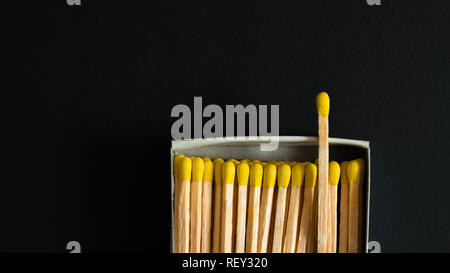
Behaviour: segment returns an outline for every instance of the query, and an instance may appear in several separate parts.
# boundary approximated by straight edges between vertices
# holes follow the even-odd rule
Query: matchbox
[[[171,252],[173,252],[173,224],[174,219],[173,210],[174,188],[173,163],[173,157],[178,154],[182,154],[186,156],[195,156],[202,157],[207,156],[213,159],[217,158],[230,159],[230,158],[266,161],[276,160],[277,161],[309,161],[314,162],[318,156],[318,138],[306,136],[280,136],[278,140],[279,144],[278,149],[271,151],[261,151],[261,144],[267,143],[267,137],[253,137],[249,139],[226,138],[214,139],[173,140],[170,152],[171,166],[171,199],[172,223]],[[329,159],[340,162],[359,158],[363,158],[366,164],[365,168],[366,170],[363,185],[363,233],[362,248],[363,252],[367,252],[367,248],[369,231],[370,186],[370,146],[368,141],[337,138],[329,138]]]

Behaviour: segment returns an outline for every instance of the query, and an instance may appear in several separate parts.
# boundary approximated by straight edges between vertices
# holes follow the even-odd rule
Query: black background
[[[65,0],[52,1],[13,1],[1,4],[1,64],[3,68],[0,86],[1,138],[0,161],[0,252],[64,252],[67,241],[78,240],[84,252],[100,252],[169,251],[170,229],[169,161],[171,110],[177,104],[193,105],[193,96],[203,96],[203,104],[280,104],[280,135],[316,135],[317,119],[314,101],[317,91],[327,90],[331,98],[330,136],[370,140],[372,154],[370,240],[380,241],[383,252],[449,252],[450,243],[448,143],[450,124],[448,105],[450,97],[450,45],[449,22],[450,6],[448,1],[382,1],[382,6],[368,6],[365,0],[343,1],[163,1],[81,1],[81,6],[68,6]]]

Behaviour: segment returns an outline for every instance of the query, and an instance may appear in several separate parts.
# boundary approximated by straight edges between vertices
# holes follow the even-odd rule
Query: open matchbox
[[[183,154],[186,156],[195,156],[202,157],[207,156],[214,159],[219,157],[225,159],[235,158],[239,160],[246,158],[250,160],[271,161],[271,160],[282,161],[309,161],[314,162],[318,156],[318,138],[305,136],[280,136],[278,149],[271,151],[260,151],[260,144],[264,143],[268,143],[267,138],[257,137],[253,137],[247,140],[243,139],[230,138],[212,139],[174,140],[170,151],[171,157],[171,194],[172,200],[171,204],[172,222],[171,252],[173,252],[173,233],[174,219],[173,210],[174,188],[173,163],[173,157],[178,154]],[[363,184],[363,232],[363,252],[367,252],[367,248],[369,232],[370,182],[370,147],[368,141],[336,138],[329,138],[329,161],[335,160],[340,163],[344,161],[352,160],[358,158],[364,158],[366,165],[365,180]]]

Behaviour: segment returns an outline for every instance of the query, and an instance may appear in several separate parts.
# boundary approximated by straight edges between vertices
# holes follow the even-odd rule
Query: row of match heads
[[[212,159],[208,157],[187,157],[180,154],[175,156],[174,161],[174,176],[176,180],[185,181],[194,181],[213,182],[217,184],[233,184],[236,182],[240,185],[247,186],[249,182],[251,186],[264,187],[273,188],[278,181],[278,187],[287,188],[289,185],[301,187],[304,183],[306,187],[314,187],[317,179],[317,173],[318,159],[314,163],[310,162],[284,161],[274,161],[264,162],[257,160],[250,161],[247,159],[238,160],[234,159],[229,159],[225,161],[221,158]],[[364,180],[365,161],[360,158],[349,161],[345,161],[340,164],[335,161],[329,161],[329,178],[328,180],[330,185],[338,185],[339,181],[344,184],[351,183],[362,183]]]

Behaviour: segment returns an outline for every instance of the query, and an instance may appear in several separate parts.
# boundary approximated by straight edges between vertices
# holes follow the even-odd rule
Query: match
[[[348,236],[348,253],[358,253],[358,234],[359,196],[358,198],[359,192],[360,168],[360,165],[357,160],[353,160],[349,162],[347,169],[347,173],[349,185],[349,213]]]
[[[291,175],[291,169],[288,164],[284,164],[279,167],[278,172],[278,192],[277,197],[275,218],[273,236],[273,240],[272,253],[281,253],[282,251],[283,235],[285,215],[287,188],[289,184]]]
[[[178,252],[183,253],[189,253],[190,225],[189,227],[190,221],[190,184],[192,168],[192,159],[185,157],[180,160],[179,172],[180,178],[180,187],[178,209],[178,232],[178,243],[179,247]]]
[[[259,229],[258,236],[258,253],[267,253],[267,248],[269,236],[269,231],[271,219],[272,207],[274,187],[275,186],[277,169],[274,164],[270,164],[265,167],[264,172],[264,177],[262,193],[260,211]]]
[[[315,240],[314,238],[309,235],[315,234],[311,232],[314,227],[313,223],[314,203],[314,196],[315,186],[317,178],[317,168],[315,164],[311,163],[306,165],[305,172],[305,182],[304,197],[303,206],[301,214],[301,220],[300,224],[299,237],[297,245],[297,253],[307,253],[307,242]]]
[[[296,249],[297,235],[298,228],[299,216],[301,212],[301,201],[302,197],[301,193],[303,181],[304,180],[305,168],[304,164],[296,163],[292,168],[291,188],[289,208],[288,211],[287,225],[283,253],[294,253]]]
[[[258,233],[259,219],[260,203],[261,189],[263,173],[263,167],[257,163],[252,165],[250,171],[250,186],[248,208],[247,232],[246,251],[248,253],[258,253],[257,245],[258,247]]]
[[[223,194],[222,201],[222,218],[221,245],[221,253],[232,253],[232,248],[233,210],[233,198],[234,188],[235,170],[235,166],[233,162],[228,161],[223,164],[222,171],[222,187]]]
[[[329,154],[328,137],[329,124],[328,119],[330,104],[330,100],[328,94],[325,92],[320,92],[316,98],[316,103],[318,115],[318,135],[319,139],[318,158],[318,215],[317,230],[318,228],[317,249],[318,253],[326,253],[327,251],[328,218],[327,214],[328,210],[328,169]]]
[[[246,231],[247,197],[247,193],[249,174],[249,166],[245,161],[237,166],[238,190],[238,196],[236,228],[236,238],[235,253],[245,253],[245,239]]]
[[[179,166],[180,160],[185,156],[181,154],[175,156],[173,162],[174,184],[174,228],[173,232],[174,236],[173,235],[174,241],[174,251],[175,253],[179,252],[178,239],[178,218],[179,220],[178,213],[179,199],[180,187],[180,183]]]
[[[329,220],[328,231],[329,236],[327,241],[328,245],[328,253],[336,253],[337,241],[337,222],[338,190],[338,186],[340,175],[340,168],[339,164],[335,161],[331,161],[329,164],[329,189],[328,187],[329,192],[328,197],[329,195],[329,203],[330,209],[328,215]]]
[[[202,201],[202,196],[204,169],[204,163],[203,158],[195,157],[192,162],[192,170],[191,195],[191,203],[190,208],[191,212],[190,214],[191,218],[190,222],[191,226],[190,233],[190,253],[201,253],[201,241]]]

